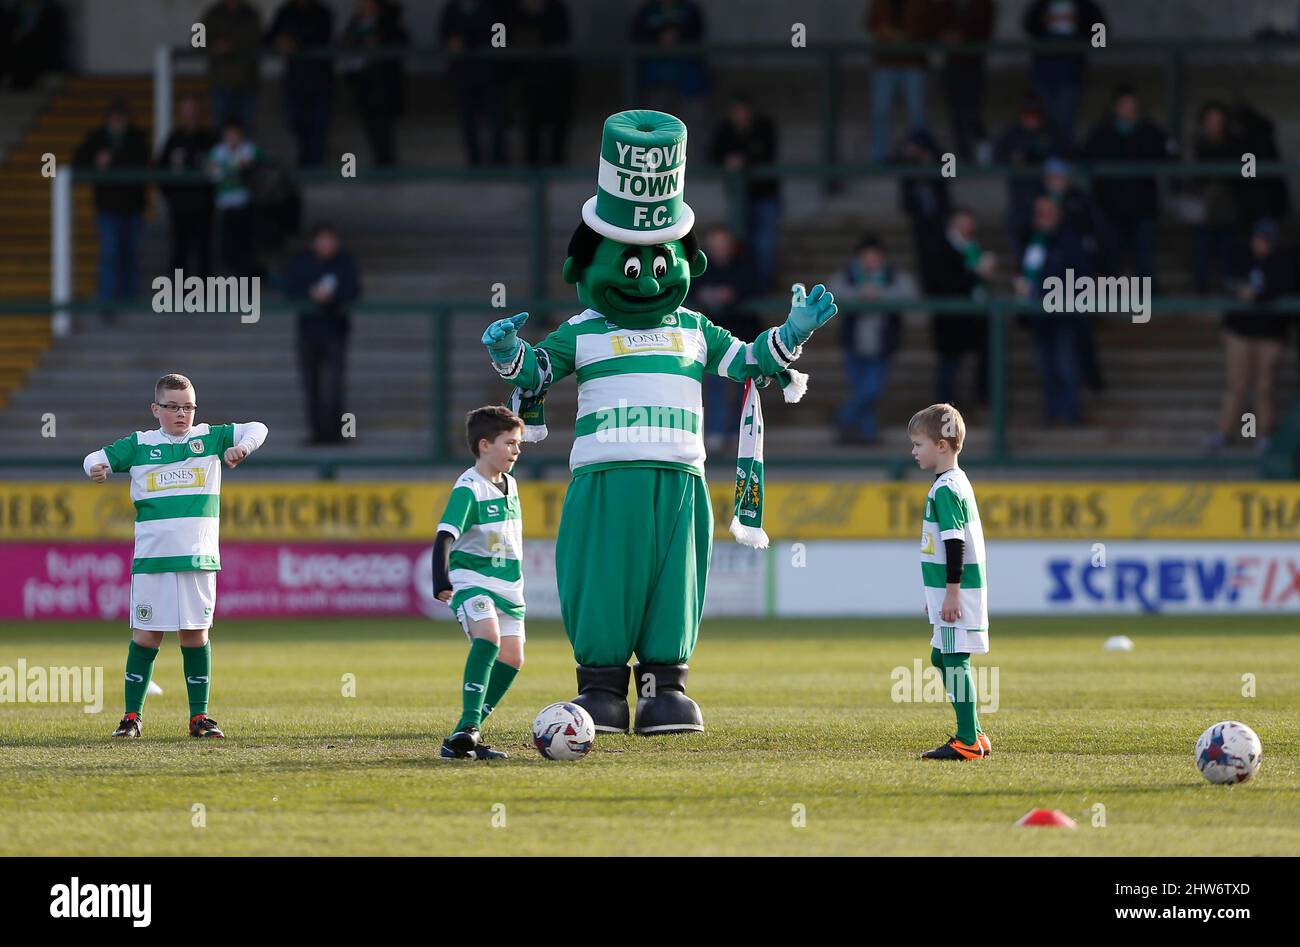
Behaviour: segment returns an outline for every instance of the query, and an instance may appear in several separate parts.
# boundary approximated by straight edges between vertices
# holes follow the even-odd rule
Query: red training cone
[[[1076,822],[1060,810],[1054,810],[1034,808],[1014,824],[1017,826],[1055,827],[1076,828]]]

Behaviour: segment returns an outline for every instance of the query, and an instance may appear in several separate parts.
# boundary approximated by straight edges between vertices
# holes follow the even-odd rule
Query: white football
[[[1222,721],[1208,728],[1197,741],[1195,752],[1196,764],[1206,779],[1215,784],[1229,784],[1245,782],[1251,779],[1259,769],[1262,755],[1262,747],[1259,738],[1250,727],[1235,721]]]
[[[588,754],[594,744],[595,734],[594,722],[588,712],[579,705],[566,701],[561,701],[546,706],[537,715],[533,724],[534,745],[543,757],[554,760],[577,760]]]

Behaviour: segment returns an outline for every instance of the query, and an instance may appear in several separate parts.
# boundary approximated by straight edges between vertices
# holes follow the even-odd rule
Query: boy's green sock
[[[485,720],[493,711],[510,687],[518,673],[519,669],[501,660],[497,660],[492,669],[482,709],[482,719]]]
[[[134,713],[140,716],[152,674],[155,660],[160,649],[141,646],[132,639],[129,644],[125,673],[125,713]]]
[[[195,647],[181,647],[183,666],[189,701],[191,717],[200,714],[206,714],[209,702],[211,667],[211,642],[207,641],[204,645]]]
[[[978,722],[976,706],[976,694],[969,662],[970,653],[961,652],[940,655],[944,676],[944,682],[955,712],[957,723],[957,739],[966,745],[974,745],[978,735]]]
[[[482,638],[474,638],[466,661],[462,691],[462,714],[453,731],[458,732],[471,726],[478,727],[481,723],[488,682],[499,651],[499,645]]]

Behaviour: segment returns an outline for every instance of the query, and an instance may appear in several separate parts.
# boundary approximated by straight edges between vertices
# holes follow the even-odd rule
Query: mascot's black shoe
[[[630,715],[627,696],[630,669],[627,665],[613,666],[594,666],[578,665],[577,670],[577,681],[579,693],[572,701],[585,709],[591,716],[598,733],[630,733]]]
[[[638,695],[635,730],[638,735],[651,735],[693,732],[704,732],[703,719],[698,705],[684,693],[688,669],[687,664],[636,664],[634,668],[634,682]]]

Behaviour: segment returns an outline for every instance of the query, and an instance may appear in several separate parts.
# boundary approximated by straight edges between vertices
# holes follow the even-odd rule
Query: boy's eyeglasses
[[[167,403],[158,405],[161,409],[173,414],[177,413],[194,414],[197,409],[197,405],[192,404],[184,405],[180,405],[172,403]]]

